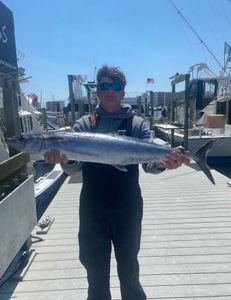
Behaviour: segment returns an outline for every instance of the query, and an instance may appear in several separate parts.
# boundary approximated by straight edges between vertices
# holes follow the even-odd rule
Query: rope
[[[184,21],[189,27],[199,40],[201,44],[203,44],[206,49],[214,59],[221,68],[222,70],[224,69],[222,64],[221,64],[217,58],[206,44],[190,23],[184,16],[174,3],[172,0],[169,0],[169,1],[177,11],[177,13],[181,16]],[[224,70],[224,71],[226,74],[228,73]]]

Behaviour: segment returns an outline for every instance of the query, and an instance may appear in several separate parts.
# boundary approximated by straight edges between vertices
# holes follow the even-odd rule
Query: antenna
[[[174,3],[172,0],[169,0],[169,1],[177,11],[180,16],[181,16],[184,21],[189,27],[200,41],[204,46],[210,54],[221,68],[222,70],[223,68],[223,66],[222,65],[217,58],[205,43],[193,27],[189,22],[184,16]],[[227,72],[224,69],[225,73]]]
[[[94,75],[93,80],[95,83],[96,79],[96,73],[97,67],[95,65],[94,70]]]

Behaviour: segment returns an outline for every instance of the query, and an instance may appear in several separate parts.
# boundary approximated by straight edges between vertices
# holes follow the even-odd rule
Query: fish
[[[174,151],[178,153],[187,155],[190,159],[194,160],[210,181],[215,185],[215,181],[207,164],[207,155],[217,140],[213,139],[206,143],[195,152],[183,151],[148,141],[132,137],[123,136],[115,134],[109,134],[85,132],[57,132],[49,132],[34,134],[25,134],[20,137],[11,137],[6,139],[6,143],[13,148],[21,152],[29,154],[39,154],[43,157],[46,152],[56,149],[62,154],[65,154],[69,160],[85,162],[92,162],[112,165],[122,171],[127,171],[126,165],[138,164],[154,162],[164,159],[166,155]]]

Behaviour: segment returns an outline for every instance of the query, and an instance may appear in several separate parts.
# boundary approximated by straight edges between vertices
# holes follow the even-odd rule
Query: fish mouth
[[[7,145],[21,152],[25,149],[25,139],[22,137],[18,138],[16,137],[12,137],[10,138],[6,138],[5,141]]]

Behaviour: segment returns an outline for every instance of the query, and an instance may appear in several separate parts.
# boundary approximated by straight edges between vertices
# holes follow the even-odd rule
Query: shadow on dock
[[[79,172],[71,176],[67,182],[69,184],[82,183],[82,172]]]

